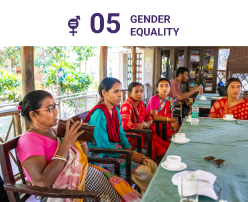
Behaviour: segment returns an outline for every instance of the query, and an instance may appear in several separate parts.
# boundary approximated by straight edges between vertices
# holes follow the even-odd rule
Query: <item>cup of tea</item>
[[[181,157],[176,155],[171,155],[167,156],[166,166],[169,168],[180,168],[181,166]]]
[[[186,135],[183,133],[176,133],[175,136],[175,141],[178,142],[184,142],[185,140]]]
[[[233,120],[233,115],[231,114],[227,114],[223,116],[225,117],[224,118],[227,120]]]

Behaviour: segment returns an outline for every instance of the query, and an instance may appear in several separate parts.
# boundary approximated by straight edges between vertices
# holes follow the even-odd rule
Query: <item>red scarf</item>
[[[84,122],[87,123],[89,122],[90,117],[96,109],[101,109],[105,115],[107,122],[107,130],[109,138],[109,141],[115,143],[120,142],[120,133],[119,129],[120,125],[119,124],[119,120],[116,108],[115,105],[112,109],[112,117],[107,107],[103,104],[98,104],[90,111],[86,117],[85,116]]]

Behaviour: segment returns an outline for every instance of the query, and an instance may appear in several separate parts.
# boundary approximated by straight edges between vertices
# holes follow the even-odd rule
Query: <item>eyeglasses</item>
[[[54,104],[56,105],[53,105],[47,108],[39,109],[33,111],[44,111],[48,110],[50,112],[54,112],[55,108],[57,109],[58,104]]]
[[[225,160],[221,159],[216,159],[216,158],[212,156],[207,156],[209,157],[205,157],[204,160],[209,161],[217,165],[218,165],[219,168],[220,166],[221,165],[225,165]]]

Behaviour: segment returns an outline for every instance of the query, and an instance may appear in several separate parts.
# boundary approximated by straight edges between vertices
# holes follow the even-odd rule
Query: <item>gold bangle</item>
[[[64,158],[57,157],[53,157],[52,160],[57,159],[58,160],[62,160],[66,162],[66,159]]]
[[[66,158],[62,156],[58,155],[54,155],[54,157],[56,157],[64,159],[66,162]]]

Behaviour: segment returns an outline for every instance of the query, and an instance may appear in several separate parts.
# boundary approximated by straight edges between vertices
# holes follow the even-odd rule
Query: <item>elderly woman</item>
[[[28,180],[30,181],[33,186],[48,187],[78,190],[92,191],[100,193],[101,201],[120,201],[124,198],[133,197],[133,201],[139,200],[139,199],[129,185],[126,183],[122,183],[122,188],[127,193],[118,193],[109,181],[111,181],[111,176],[119,178],[113,174],[109,173],[108,178],[104,175],[105,171],[95,166],[89,166],[87,161],[88,151],[87,144],[84,142],[80,144],[77,139],[84,131],[78,132],[78,129],[85,123],[76,122],[70,128],[70,120],[67,121],[66,132],[63,140],[59,140],[54,132],[51,128],[57,125],[58,118],[57,117],[58,113],[55,102],[51,94],[42,90],[37,90],[28,93],[24,98],[19,107],[22,115],[26,120],[30,122],[30,129],[20,137],[17,147],[17,154]],[[55,201],[57,200],[50,197],[48,201]],[[63,201],[72,201],[69,199],[63,199]],[[47,199],[42,198],[41,201],[46,201]],[[119,182],[123,181],[120,177]]]
[[[121,93],[122,87],[121,82],[117,79],[109,77],[102,80],[99,86],[99,92],[101,99],[100,104],[96,105],[89,113],[84,121],[91,125],[95,126],[93,143],[89,143],[89,146],[92,147],[114,149],[131,149],[131,146],[128,141],[123,130],[122,123],[122,119],[119,111],[116,107],[116,105],[119,105],[121,100]],[[157,168],[156,164],[151,160],[146,157],[142,154],[132,151],[131,159],[132,169],[131,178],[134,183],[139,186],[143,194],[145,192]],[[95,156],[105,158],[119,158],[121,162],[121,173],[126,176],[125,165],[125,156],[117,154],[106,154],[108,153],[99,154],[91,153],[91,156]],[[99,166],[111,171],[114,169],[110,165],[98,164]]]
[[[233,115],[235,119],[248,120],[248,98],[240,97],[241,89],[242,85],[240,80],[237,78],[229,78],[227,82],[226,86],[225,86],[227,93],[228,96],[218,100],[214,103],[211,109],[209,116],[211,118],[223,118],[227,114],[231,114]]]
[[[167,141],[170,141],[170,139],[173,133],[178,131],[180,127],[176,120],[173,117],[173,112],[175,104],[175,103],[174,99],[168,96],[168,94],[170,91],[170,81],[166,78],[160,78],[157,83],[156,86],[158,93],[158,94],[150,98],[147,108],[148,114],[149,112],[152,116],[154,121],[167,121],[167,132],[166,130],[167,137]],[[162,137],[162,124],[160,124],[159,127],[159,136]]]
[[[143,128],[151,129],[153,133],[152,146],[152,159],[158,164],[159,164],[165,153],[170,145],[167,141],[162,140],[156,133],[156,129],[154,123],[153,125],[153,120],[152,116],[148,113],[141,99],[143,94],[142,84],[137,82],[133,82],[129,84],[128,89],[128,99],[122,104],[120,114],[121,112],[123,128],[124,130],[133,129],[145,129]],[[142,138],[142,148],[147,149],[147,134],[141,134]],[[129,137],[128,139],[132,147],[137,147],[137,142],[136,138],[131,138]]]

